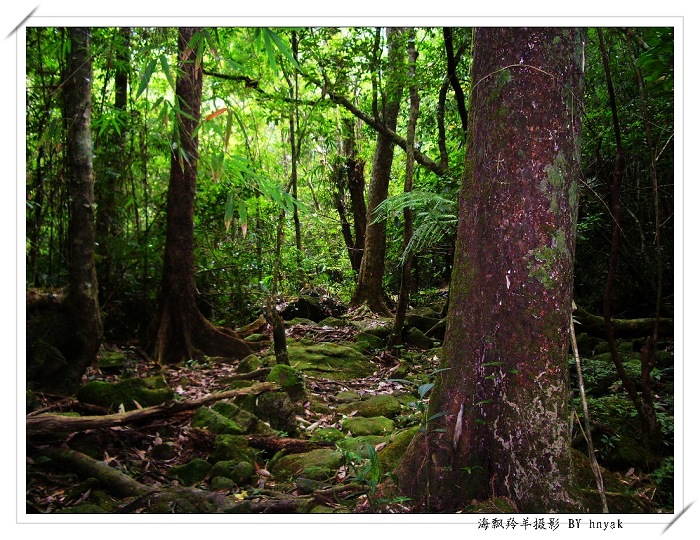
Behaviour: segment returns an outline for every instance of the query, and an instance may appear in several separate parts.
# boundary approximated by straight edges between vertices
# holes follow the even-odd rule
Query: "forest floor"
[[[392,484],[392,468],[423,421],[430,374],[439,367],[439,348],[404,347],[395,353],[363,347],[362,355],[371,367],[369,374],[348,377],[346,373],[308,369],[299,356],[290,355],[290,365],[302,369],[304,395],[288,412],[289,402],[273,401],[271,413],[256,409],[259,399],[243,396],[226,401],[236,408],[213,404],[125,424],[30,437],[27,444],[26,513],[404,513],[412,511],[409,501],[385,486]],[[162,376],[173,393],[173,402],[191,402],[267,379],[275,357],[263,348],[254,364],[219,359],[193,361],[163,369],[145,361],[135,347],[111,345],[104,350],[123,355],[125,362],[116,370],[93,368],[84,380],[114,383],[124,379]],[[638,512],[672,512],[672,496],[663,487],[669,480],[673,486],[672,460],[654,472],[624,458],[625,435],[612,421],[613,414],[608,409],[595,421],[600,462],[612,468],[605,475],[617,494],[624,490],[626,500],[618,508]],[[332,327],[315,324],[289,324],[286,331],[289,345],[309,348],[321,344],[353,345],[360,330],[353,325]],[[29,418],[50,412],[66,415],[97,415],[118,412],[70,399],[36,393]],[[465,507],[464,512],[507,512],[515,510],[508,501],[490,501],[486,504]],[[236,428],[201,418],[201,409],[228,412]],[[622,421],[629,422],[629,406],[620,404],[619,385],[609,384],[617,397],[613,407]],[[245,439],[243,454],[239,450],[221,450],[234,440]],[[279,417],[292,414],[291,429],[279,429]],[[384,420],[373,425],[349,423],[361,417]],[[660,397],[672,414],[672,386],[664,385],[671,395]],[[392,396],[391,403],[379,403],[375,396]],[[375,403],[374,412],[366,412],[369,403]],[[264,421],[250,421],[255,413]],[[56,448],[70,452],[56,456]],[[299,455],[307,461],[289,461]],[[593,397],[593,410],[600,406]],[[610,398],[608,390],[599,399]]]

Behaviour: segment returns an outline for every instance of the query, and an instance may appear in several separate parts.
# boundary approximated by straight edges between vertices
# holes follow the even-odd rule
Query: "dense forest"
[[[558,512],[669,513],[674,508],[674,28],[301,27],[297,28],[39,27],[26,27],[26,513],[475,513]]]

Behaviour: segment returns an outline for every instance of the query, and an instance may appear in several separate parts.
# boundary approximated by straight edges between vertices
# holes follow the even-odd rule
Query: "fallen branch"
[[[630,338],[645,337],[654,335],[654,327],[657,321],[657,318],[638,318],[636,319],[611,319],[611,323],[615,336],[625,338]],[[577,332],[584,332],[590,335],[601,337],[606,337],[604,317],[593,315],[578,306],[575,317],[575,322],[577,322]],[[659,318],[659,335],[668,337],[672,337],[674,332],[674,324],[672,318]]]
[[[217,401],[245,395],[255,395],[265,392],[280,389],[276,383],[266,382],[253,385],[249,387],[230,390],[211,394],[202,398],[178,402],[171,401],[160,405],[128,412],[99,416],[70,417],[53,414],[46,414],[26,418],[26,433],[28,438],[63,432],[69,433],[91,429],[119,426],[199,408]]]

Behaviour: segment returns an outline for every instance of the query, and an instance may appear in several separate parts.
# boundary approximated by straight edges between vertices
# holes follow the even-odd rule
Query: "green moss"
[[[208,476],[212,466],[206,461],[200,458],[195,458],[186,464],[173,466],[168,472],[168,476],[179,479],[182,484],[189,486],[201,482]]]
[[[528,260],[529,277],[535,279],[541,283],[545,289],[550,290],[556,286],[558,282],[556,275],[556,266],[557,250],[548,246],[542,246],[536,249],[528,251],[529,261]]]
[[[335,442],[342,440],[345,436],[341,431],[336,428],[320,428],[315,430],[313,434],[310,439],[312,441]]]
[[[92,381],[80,388],[76,394],[79,401],[109,408],[116,409],[122,404],[125,410],[133,410],[137,408],[136,402],[143,407],[158,405],[173,398],[174,394],[162,377],[157,376],[146,378],[133,378],[114,383],[109,383],[101,381]]]
[[[301,372],[287,365],[279,364],[272,367],[270,373],[268,374],[267,381],[274,382],[278,384],[284,392],[286,392],[293,401],[300,401],[305,400],[308,396],[306,391],[304,378]]]
[[[195,412],[192,421],[192,426],[198,428],[205,429],[216,434],[242,434],[246,431],[234,421],[208,407],[202,407]]]
[[[370,397],[366,400],[341,404],[337,407],[337,411],[343,414],[350,414],[356,411],[359,416],[366,417],[374,417],[383,416],[389,418],[395,417],[400,414],[402,409],[399,401],[393,395],[379,395]]]
[[[335,380],[348,380],[370,376],[374,373],[375,367],[366,357],[356,350],[350,347],[333,343],[320,343],[307,345],[292,343],[288,346],[289,361],[292,366],[310,376],[331,377]]]
[[[394,430],[395,425],[393,421],[383,416],[366,418],[362,417],[352,417],[344,419],[342,425],[344,430],[349,432],[356,436],[365,435],[380,435],[388,433]]]
[[[319,449],[304,453],[275,456],[268,465],[268,469],[276,480],[286,481],[301,477],[317,480],[326,480],[333,477],[338,468],[342,465],[342,453],[336,450],[326,449]]]
[[[378,452],[378,456],[382,472],[386,472],[393,471],[400,459],[404,454],[413,438],[420,428],[420,426],[415,426],[392,434],[388,443],[385,447]]]
[[[208,459],[209,463],[215,463],[219,461],[233,461],[237,462],[246,461],[252,463],[256,458],[257,452],[249,446],[245,436],[226,434],[220,434],[215,438],[214,447]]]
[[[247,483],[255,473],[255,468],[252,463],[245,461],[226,460],[215,463],[211,470],[210,475],[212,478],[219,477],[224,477],[230,479],[237,485],[241,485]]]

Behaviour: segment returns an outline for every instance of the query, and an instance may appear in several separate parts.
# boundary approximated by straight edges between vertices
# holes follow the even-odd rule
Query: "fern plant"
[[[374,222],[401,217],[406,209],[414,212],[414,232],[402,255],[402,263],[409,254],[415,254],[437,245],[444,239],[454,236],[457,222],[457,203],[434,193],[422,191],[413,191],[402,193],[388,198],[376,207],[374,218]]]

